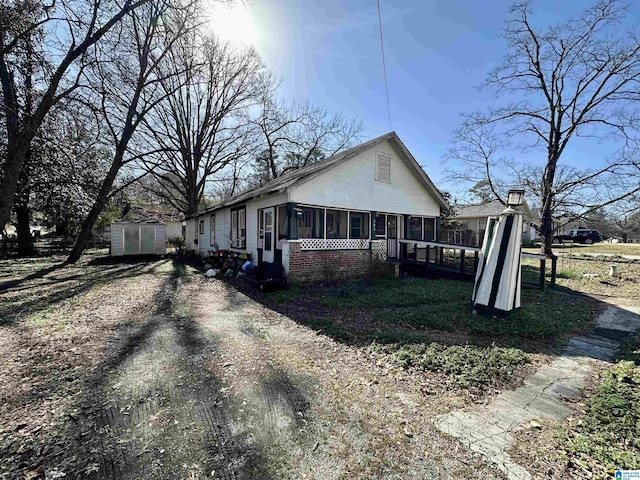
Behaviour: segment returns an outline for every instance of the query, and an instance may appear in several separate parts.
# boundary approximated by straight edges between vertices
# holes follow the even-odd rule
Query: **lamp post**
[[[521,257],[522,226],[523,222],[522,213],[515,208],[523,204],[524,197],[524,190],[513,190],[508,191],[507,207],[499,217],[488,217],[487,226],[479,259],[472,299],[474,311],[482,314],[497,315],[505,315],[520,308],[521,274],[520,262]]]

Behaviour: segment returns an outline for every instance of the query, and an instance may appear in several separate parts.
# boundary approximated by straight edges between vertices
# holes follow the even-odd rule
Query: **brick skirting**
[[[294,283],[304,281],[329,280],[340,278],[354,278],[363,276],[369,273],[373,263],[378,263],[382,260],[369,249],[321,250],[301,250],[300,243],[291,242],[289,253],[289,281]]]

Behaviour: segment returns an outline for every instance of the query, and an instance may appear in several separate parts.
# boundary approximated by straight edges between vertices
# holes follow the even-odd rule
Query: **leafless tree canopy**
[[[628,6],[619,0],[601,0],[575,19],[543,29],[537,28],[532,20],[531,2],[513,4],[503,34],[509,46],[503,62],[490,73],[484,87],[498,93],[503,100],[500,105],[487,111],[468,114],[457,133],[450,157],[462,162],[466,169],[458,178],[476,181],[488,178],[494,187],[508,177],[506,184],[524,186],[539,200],[542,222],[541,233],[545,240],[544,253],[551,253],[552,219],[554,212],[564,211],[579,215],[619,200],[638,191],[638,135],[640,131],[640,88],[640,45],[636,31],[628,31],[624,23]],[[593,169],[574,169],[560,163],[570,142],[575,143],[581,137],[594,137],[616,147],[601,166]],[[532,165],[513,159],[517,154],[539,155],[539,162]],[[500,188],[495,188],[496,197],[500,198]]]
[[[202,41],[198,35],[190,35],[182,38],[172,49],[163,65],[165,73],[160,84],[165,97],[145,120],[145,131],[151,144],[157,145],[159,152],[145,158],[143,164],[157,179],[158,192],[175,208],[186,215],[191,215],[197,211],[204,194],[206,185],[212,175],[237,162],[250,151],[252,142],[249,125],[243,113],[258,101],[259,91],[258,75],[264,66],[254,49],[237,50],[213,37],[206,37]]]
[[[0,83],[2,87],[2,111],[7,132],[7,145],[0,186],[0,225],[4,225],[9,219],[22,166],[32,141],[52,108],[79,88],[84,70],[90,61],[89,50],[128,15],[149,0],[104,1],[98,2],[86,0],[53,0],[49,3],[32,0],[15,1],[3,1],[0,5]],[[31,86],[40,90],[37,99],[33,91],[20,80],[26,75],[23,69],[25,54],[31,48],[33,59],[41,59],[45,67],[39,70],[39,76],[34,78]],[[25,109],[26,95],[32,95],[34,102],[31,109]]]
[[[92,102],[97,106],[95,110],[97,117],[106,124],[113,152],[113,159],[90,212],[84,220],[75,245],[68,260],[73,263],[79,259],[91,235],[93,226],[111,194],[114,183],[123,166],[149,153],[140,148],[144,146],[136,136],[143,119],[163,101],[168,93],[160,87],[166,78],[161,66],[176,42],[193,28],[194,4],[184,4],[161,0],[152,0],[130,13],[130,22],[123,23],[120,29],[95,48],[95,61],[88,75],[89,95],[85,103],[89,106]],[[172,71],[169,76],[176,75]]]
[[[77,213],[80,232],[68,261],[77,261],[91,236],[92,229],[100,215],[117,194],[144,177],[144,187],[154,191],[174,208],[189,216],[214,197],[227,196],[332,155],[357,140],[362,124],[303,102],[279,100],[278,84],[266,70],[254,49],[236,49],[215,39],[201,24],[201,0],[51,0],[50,4],[32,0],[0,0],[0,128],[0,226],[8,222],[12,209],[30,242],[29,223],[32,209],[47,210],[45,196],[33,196],[33,188],[44,185],[70,189],[62,195],[75,207],[50,209],[52,218]],[[73,171],[74,159],[80,159],[90,172]],[[54,168],[65,169],[62,183],[52,177]],[[75,112],[75,118],[59,121],[60,113]],[[88,148],[88,156],[72,150]],[[52,135],[60,139],[59,146],[50,141]],[[93,155],[99,164],[90,163]]]
[[[350,146],[358,139],[363,127],[362,123],[353,119],[347,119],[341,114],[330,115],[325,109],[315,107],[307,102],[300,103],[279,101],[276,96],[278,84],[272,75],[263,78],[263,89],[257,114],[252,117],[251,122],[257,131],[259,138],[260,150],[255,159],[256,176],[255,183],[264,183],[292,169],[300,168],[332,155]]]

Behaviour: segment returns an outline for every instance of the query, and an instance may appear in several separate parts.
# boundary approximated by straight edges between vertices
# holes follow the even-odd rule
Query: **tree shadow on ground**
[[[0,305],[0,326],[7,326],[14,325],[27,315],[32,316],[38,313],[54,309],[63,302],[86,293],[94,286],[108,283],[128,277],[136,276],[151,270],[158,265],[158,257],[151,259],[135,259],[117,262],[110,260],[95,259],[85,264],[79,264],[71,266],[58,264],[39,270],[22,278],[6,282],[0,287],[0,295],[4,296],[4,300]],[[55,276],[46,276],[55,273]]]
[[[217,339],[208,337],[193,320],[176,312],[176,293],[186,267],[174,262],[173,269],[154,301],[156,306],[143,323],[124,321],[106,346],[105,357],[84,379],[67,417],[55,429],[23,441],[19,453],[5,452],[16,474],[33,465],[65,472],[67,478],[157,478],[186,478],[188,469],[197,464],[201,476],[229,479],[270,478],[263,472],[260,451],[250,440],[232,432],[230,422],[234,408],[221,392],[222,384],[208,369],[208,362],[217,355]],[[160,374],[161,385],[139,384],[139,400],[133,401],[114,387],[114,381],[124,382],[130,370],[143,372],[160,366],[166,370],[166,374]],[[54,395],[56,389],[64,388],[64,379],[52,379],[47,395]],[[161,354],[163,364],[147,364],[145,358]],[[204,456],[197,456],[193,437],[199,438]],[[121,275],[130,275],[138,269],[139,265],[121,270]],[[166,417],[172,421],[157,425],[158,419]],[[183,422],[181,415],[186,410],[190,422]]]

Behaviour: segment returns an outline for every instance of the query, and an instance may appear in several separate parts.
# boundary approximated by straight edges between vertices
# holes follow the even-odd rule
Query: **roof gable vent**
[[[376,180],[382,182],[391,183],[390,174],[391,160],[391,156],[381,152],[377,152],[376,171]]]

